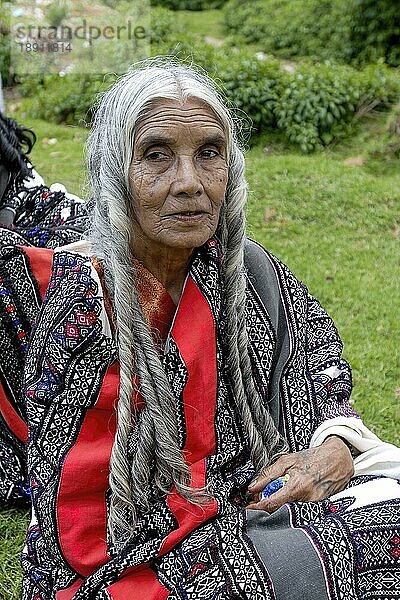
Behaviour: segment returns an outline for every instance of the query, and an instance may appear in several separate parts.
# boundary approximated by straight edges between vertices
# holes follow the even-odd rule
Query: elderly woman
[[[280,261],[246,238],[244,160],[237,141],[234,121],[210,81],[187,66],[150,63],[133,70],[113,86],[99,104],[89,145],[89,169],[93,198],[88,239],[55,251],[50,281],[26,359],[25,387],[29,428],[28,461],[33,514],[23,555],[23,599],[197,599],[341,599],[394,597],[399,577],[399,464],[398,449],[375,438],[349,404],[351,377],[334,324],[313,297]],[[268,483],[285,474],[286,485],[267,498],[259,496]]]

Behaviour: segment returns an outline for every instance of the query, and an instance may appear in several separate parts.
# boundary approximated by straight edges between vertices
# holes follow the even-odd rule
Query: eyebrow
[[[156,135],[149,135],[142,138],[137,147],[140,150],[150,147],[154,145],[171,145],[175,143],[176,139],[172,137]],[[215,145],[217,146],[226,145],[226,141],[223,135],[217,134],[205,137],[202,141],[201,146],[206,145]]]

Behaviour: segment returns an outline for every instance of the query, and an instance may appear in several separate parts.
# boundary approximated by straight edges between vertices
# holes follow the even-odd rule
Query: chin
[[[185,248],[191,248],[191,249],[200,247],[208,241],[212,235],[213,234],[208,234],[210,235],[202,236],[198,236],[188,237],[184,240],[179,240],[179,242],[177,242],[176,247]]]
[[[202,231],[194,232],[181,232],[177,235],[171,236],[169,240],[165,240],[166,245],[177,248],[187,249],[191,249],[202,246],[204,244],[215,234],[215,230]]]

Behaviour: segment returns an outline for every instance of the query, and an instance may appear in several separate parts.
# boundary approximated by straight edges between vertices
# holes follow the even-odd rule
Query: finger
[[[275,479],[283,475],[287,472],[288,466],[288,461],[286,457],[282,457],[271,465],[262,469],[255,479],[249,484],[248,488],[249,492],[254,493],[261,491],[266,485]]]
[[[261,503],[262,502],[256,502],[258,503],[253,503],[246,506],[245,509],[248,510],[264,510],[264,509],[260,507]]]
[[[262,510],[266,512],[270,513],[274,512],[275,509],[275,505],[278,509],[282,504],[283,506],[284,502],[280,503],[278,502],[274,504],[270,503],[269,499],[263,499],[253,503],[247,506],[246,508],[250,510]]]
[[[271,513],[275,511],[286,503],[298,500],[298,491],[297,487],[289,487],[289,483],[288,485],[273,494],[269,498],[258,501],[246,508],[261,510]]]
[[[275,492],[268,498],[264,498],[257,501],[256,499],[249,503],[249,504],[246,508],[253,510],[265,510],[268,512],[273,512],[288,502],[293,502],[296,500],[303,500],[308,493],[309,485],[307,481],[295,475],[296,476],[291,477],[285,486],[276,492]]]
[[[264,510],[271,513],[277,510],[286,503],[295,501],[299,499],[297,490],[287,490],[283,488],[268,498],[264,500]]]
[[[253,494],[247,491],[244,497],[244,503],[247,505],[249,505],[253,503],[258,501],[258,494]]]

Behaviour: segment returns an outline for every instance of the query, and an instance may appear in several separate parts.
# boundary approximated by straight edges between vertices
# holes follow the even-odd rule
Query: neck
[[[133,244],[132,250],[135,258],[141,262],[167,290],[176,306],[179,301],[194,249],[166,247],[155,244],[147,244],[138,242]]]

